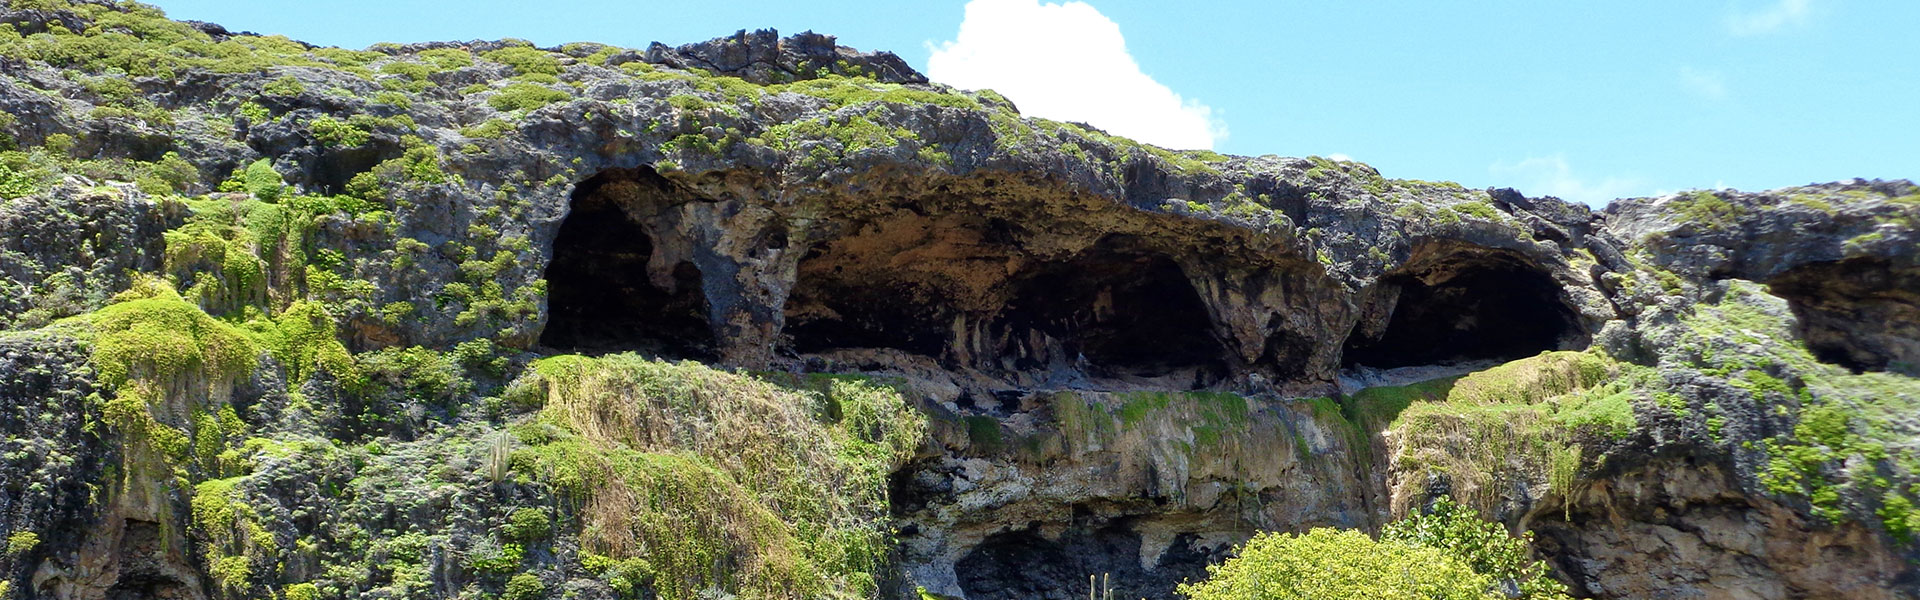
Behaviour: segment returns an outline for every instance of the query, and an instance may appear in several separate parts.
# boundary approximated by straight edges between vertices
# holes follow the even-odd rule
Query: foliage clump
[[[516,405],[542,406],[537,424],[519,431],[526,446],[512,460],[526,476],[549,482],[582,504],[582,548],[611,562],[598,567],[616,585],[645,585],[664,598],[690,598],[713,586],[743,595],[860,596],[874,592],[878,570],[892,543],[885,517],[888,473],[915,448],[925,424],[892,389],[851,381],[834,380],[823,392],[788,388],[690,363],[664,363],[626,354],[595,358],[564,356],[542,360],[509,393]]]
[[[1274,532],[1258,534],[1239,549],[1238,555],[1221,564],[1209,566],[1205,581],[1180,585],[1179,592],[1190,600],[1320,600],[1332,598],[1365,598],[1381,600],[1492,600],[1492,578],[1474,571],[1465,561],[1440,549],[1398,541],[1377,541],[1358,531],[1318,528],[1300,534]]]
[[[489,106],[502,111],[530,111],[551,104],[565,101],[571,98],[571,94],[542,85],[517,81],[501,89],[488,99]]]
[[[1442,550],[1463,561],[1475,572],[1492,578],[1499,587],[1519,590],[1518,598],[1530,600],[1563,600],[1567,598],[1567,587],[1551,577],[1550,570],[1544,562],[1532,559],[1532,531],[1513,537],[1501,524],[1481,519],[1478,514],[1446,497],[1439,497],[1427,512],[1417,512],[1384,527],[1379,538],[1383,541],[1396,541]]]

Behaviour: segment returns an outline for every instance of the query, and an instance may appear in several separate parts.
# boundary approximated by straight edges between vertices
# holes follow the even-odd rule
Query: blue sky
[[[1472,187],[1496,185],[1598,203],[1614,197],[1723,186],[1752,190],[1852,178],[1920,178],[1920,2],[1854,0],[1746,0],[1571,2],[1487,0],[1473,3],[1280,1],[1186,3],[1095,0],[1049,5],[1032,0],[807,3],[746,1],[698,3],[352,0],[271,3],[254,0],[158,0],[171,16],[351,48],[386,41],[524,38],[546,46],[584,40],[639,47],[656,40],[675,45],[753,28],[820,31],[860,49],[890,49],[940,81],[1001,89],[1030,113],[1093,124],[1171,146],[1207,146],[1229,154],[1342,155],[1371,164],[1390,177],[1457,181]],[[1074,81],[1061,73],[1099,72],[1098,81]]]

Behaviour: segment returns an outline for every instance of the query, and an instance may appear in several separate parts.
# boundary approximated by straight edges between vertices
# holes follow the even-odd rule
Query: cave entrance
[[[1391,302],[1386,327],[1373,337],[1356,330],[1343,347],[1342,365],[1387,368],[1487,360],[1509,361],[1556,349],[1580,333],[1574,314],[1562,299],[1562,288],[1546,271],[1511,253],[1480,249],[1454,250],[1429,260],[1415,260],[1402,272],[1388,276],[1381,283],[1395,292],[1380,301]]]
[[[679,358],[713,359],[716,345],[699,267],[663,248],[649,224],[669,207],[693,199],[653,171],[644,167],[636,169],[617,169],[597,175],[580,184],[571,196],[569,212],[555,237],[552,261],[547,268],[549,319],[539,343],[555,349],[593,353],[632,351]]]
[[[1222,377],[1227,369],[1225,348],[1215,336],[1207,308],[1178,264],[1163,255],[1130,249],[1127,241],[1110,237],[1070,260],[1039,266],[1015,284],[1015,294],[1002,317],[1012,331],[1017,344],[1035,338],[1024,333],[1034,332],[1055,348],[1031,347],[1016,349],[1024,368],[1038,367],[1057,351],[1066,359],[1083,365],[1094,375],[1159,377],[1190,369],[1201,379]]]
[[[908,282],[879,280],[863,281],[825,279],[797,289],[790,301],[786,329],[795,352],[808,354],[847,349],[889,348],[935,358],[942,356],[950,333],[946,323],[951,317],[945,314],[932,291]]]
[[[1832,262],[1817,263],[1799,266],[1767,282],[1770,293],[1787,300],[1797,320],[1797,333],[1817,359],[1857,372],[1890,371],[1920,375],[1920,270],[1894,268],[1886,259],[1858,258]]]
[[[841,350],[890,349],[941,360],[959,360],[952,348],[965,334],[963,317],[999,303],[993,292],[1004,280],[1016,251],[1008,241],[1010,224],[962,212],[934,212],[917,205],[907,205],[869,218],[841,224],[838,236],[813,244],[797,264],[795,284],[785,306],[784,334],[793,353],[816,354]]]

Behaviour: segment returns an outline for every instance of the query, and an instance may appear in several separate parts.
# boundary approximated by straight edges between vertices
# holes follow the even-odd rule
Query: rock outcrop
[[[1617,201],[1604,211],[1506,190],[1387,178],[1359,162],[1170,151],[1083,126],[1022,117],[1004,97],[932,84],[891,53],[859,53],[818,34],[745,33],[679,48],[535,47],[517,41],[388,45],[353,52],[169,21],[144,7],[57,2],[0,10],[0,127],[11,150],[0,163],[0,371],[0,532],[22,541],[0,557],[1,598],[178,597],[689,597],[708,588],[741,594],[736,573],[787,573],[823,564],[850,585],[829,595],[1062,598],[1084,595],[1087,575],[1108,574],[1122,597],[1166,597],[1255,532],[1329,526],[1372,530],[1444,493],[1539,539],[1538,552],[1581,597],[1917,597],[1920,400],[1920,189],[1906,181],[1854,181],[1755,193],[1716,191]],[[883,565],[859,537],[739,556],[744,541],[823,539],[799,515],[825,509],[743,483],[680,433],[629,443],[552,414],[528,381],[555,382],[547,356],[622,353],[696,361],[781,382],[821,421],[847,429],[839,377],[885,383],[927,420],[925,440],[886,474],[888,492],[833,522],[886,540]],[[684,551],[713,552],[711,573],[685,574],[603,543],[607,481],[625,482],[629,507],[689,473],[726,488],[738,516]],[[116,323],[93,311],[143,301],[225,341],[178,363],[129,363],[96,341]],[[589,391],[684,411],[684,385],[655,382]],[[576,437],[620,447],[584,467],[537,452]],[[246,372],[215,372],[216,353]]]

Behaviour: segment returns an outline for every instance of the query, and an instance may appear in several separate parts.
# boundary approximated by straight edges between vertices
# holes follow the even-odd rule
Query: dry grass
[[[836,379],[816,390],[791,388],[690,363],[664,363],[626,354],[596,358],[564,356],[541,361],[516,392],[543,404],[537,425],[523,428],[526,460],[515,460],[579,499],[584,548],[617,559],[643,559],[647,576],[663,598],[687,598],[713,587],[750,597],[830,597],[867,595],[875,589],[874,576],[889,547],[885,475],[917,446],[926,425],[891,389]]]

